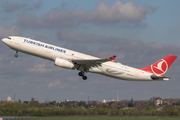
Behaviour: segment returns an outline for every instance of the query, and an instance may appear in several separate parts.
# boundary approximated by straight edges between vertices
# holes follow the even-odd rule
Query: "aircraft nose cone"
[[[3,38],[2,41],[4,44],[7,44],[7,38]]]
[[[3,37],[2,42],[5,43],[5,38],[4,39]]]

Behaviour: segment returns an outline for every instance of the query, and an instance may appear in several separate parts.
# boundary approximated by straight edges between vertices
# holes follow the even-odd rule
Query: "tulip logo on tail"
[[[168,70],[168,66],[167,62],[163,59],[162,58],[159,62],[152,65],[151,64],[151,69],[154,74],[162,75]]]
[[[158,75],[163,76],[165,73],[176,59],[178,57],[170,54],[169,55],[165,57],[157,62],[149,66],[144,68],[140,68],[140,70],[141,70],[151,73]]]

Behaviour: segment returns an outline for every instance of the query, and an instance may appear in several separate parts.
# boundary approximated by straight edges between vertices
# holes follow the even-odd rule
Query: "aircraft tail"
[[[160,60],[149,66],[144,68],[140,68],[140,70],[141,70],[152,73],[159,76],[163,76],[165,73],[176,59],[178,57],[170,54],[169,55]]]

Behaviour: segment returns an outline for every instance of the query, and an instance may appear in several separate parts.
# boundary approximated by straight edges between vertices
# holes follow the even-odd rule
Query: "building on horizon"
[[[7,102],[11,102],[12,101],[10,96],[7,97]]]

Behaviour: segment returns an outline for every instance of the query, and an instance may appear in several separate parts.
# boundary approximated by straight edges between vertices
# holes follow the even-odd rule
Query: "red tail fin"
[[[171,55],[169,55],[167,56],[153,64],[149,66],[144,68],[140,68],[141,70],[152,73],[158,75],[163,76],[167,70],[168,70],[172,63],[176,60],[177,56]]]

